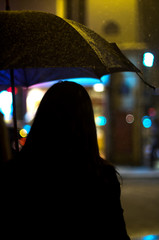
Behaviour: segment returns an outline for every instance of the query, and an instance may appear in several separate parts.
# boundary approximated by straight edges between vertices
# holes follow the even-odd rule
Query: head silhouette
[[[91,100],[85,88],[78,84],[73,82],[68,82],[66,81],[55,84],[47,91],[42,100],[37,111],[31,130],[27,138],[26,143],[22,150],[22,153],[34,155],[34,161],[37,156],[38,162],[40,158],[51,159],[55,161],[59,160],[63,161],[66,159],[76,159],[78,158],[83,159],[87,159],[88,162],[95,161],[99,156],[98,146],[97,141],[96,128],[94,120],[94,115]]]

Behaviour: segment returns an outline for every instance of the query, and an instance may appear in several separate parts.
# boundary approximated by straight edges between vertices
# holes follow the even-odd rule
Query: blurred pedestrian
[[[99,154],[94,116],[91,100],[86,90],[81,85],[71,82],[61,82],[54,85],[47,91],[42,100],[38,109],[29,134],[18,158],[12,161],[10,167],[14,174],[11,181],[13,182],[17,179],[15,186],[19,189],[21,202],[26,201],[25,207],[27,208],[26,215],[31,209],[30,221],[34,221],[44,224],[51,225],[50,229],[53,235],[57,235],[59,239],[62,237],[76,239],[79,237],[91,239],[92,238],[114,240],[118,239],[125,240],[129,239],[127,233],[120,200],[120,184],[114,166],[107,161],[102,159]],[[22,191],[25,196],[22,197]]]

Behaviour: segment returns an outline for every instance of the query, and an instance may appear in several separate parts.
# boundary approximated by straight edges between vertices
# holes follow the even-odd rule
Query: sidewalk
[[[129,182],[129,179],[133,184],[136,180],[137,182],[137,183],[143,180],[143,181],[145,184],[149,182],[149,181],[152,182],[157,180],[157,184],[158,184],[159,178],[159,168],[157,167],[153,169],[149,167],[143,166],[136,167],[126,166],[116,166],[117,171],[118,171],[122,178],[126,180],[126,182]],[[141,237],[136,237],[130,239],[132,240],[159,240],[159,235],[150,235],[144,236],[144,235]]]
[[[123,178],[130,179],[136,178],[141,179],[146,179],[144,178],[149,179],[147,178],[159,179],[159,168],[156,168],[152,169],[148,167],[142,166],[137,167],[125,166],[116,166],[116,168],[119,173]]]

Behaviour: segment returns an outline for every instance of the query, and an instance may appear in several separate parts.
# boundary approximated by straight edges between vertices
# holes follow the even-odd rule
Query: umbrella
[[[96,33],[85,26],[72,20],[64,19],[50,13],[31,11],[0,11],[0,72],[1,70],[0,84],[3,85],[10,84],[7,79],[11,79],[12,89],[14,89],[14,85],[29,86],[36,83],[63,78],[66,72],[67,77],[81,76],[81,74],[87,76],[93,76],[99,78],[104,75],[120,71],[131,71],[139,73],[141,71],[137,68],[124,56],[115,43],[110,43]],[[40,78],[33,78],[27,77],[30,71],[35,76],[40,71]],[[16,119],[14,122],[16,126]],[[13,102],[15,101],[13,96]]]
[[[61,18],[53,14],[33,11],[0,11],[0,31],[1,35],[0,42],[0,69],[34,68],[65,67],[82,67],[94,69],[94,70],[98,78],[105,74],[120,71],[131,71],[140,72],[120,51],[115,44],[108,43],[107,41],[94,32],[83,25],[71,20]]]

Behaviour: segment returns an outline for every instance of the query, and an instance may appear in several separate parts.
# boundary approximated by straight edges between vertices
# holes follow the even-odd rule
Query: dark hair
[[[94,115],[91,100],[85,88],[78,84],[73,82],[68,82],[66,81],[55,84],[47,91],[42,100],[37,111],[31,130],[28,136],[25,144],[21,152],[25,157],[29,154],[39,161],[40,159],[45,157],[46,163],[48,160],[46,159],[53,159],[54,161],[63,160],[73,159],[75,160],[80,158],[80,161],[87,161],[88,164],[95,163],[99,157],[98,143],[97,142],[96,128],[94,120]]]

